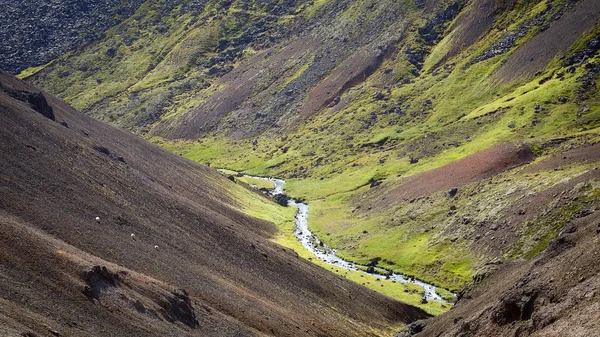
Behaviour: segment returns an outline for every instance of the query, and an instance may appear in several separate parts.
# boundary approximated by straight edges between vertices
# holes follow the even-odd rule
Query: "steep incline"
[[[3,42],[0,46],[0,68],[15,74],[27,68],[44,65],[65,53],[83,44],[94,42],[105,37],[105,30],[121,22],[133,14],[144,0],[111,0],[93,1],[85,0],[49,1],[28,0],[16,2],[9,0],[0,0],[0,6],[2,13],[0,17],[0,38]]]
[[[383,333],[392,326],[426,316],[422,311],[384,297],[315,266],[268,240],[275,230],[272,224],[249,217],[234,209],[236,202],[229,191],[241,188],[213,170],[167,152],[123,131],[94,120],[72,109],[63,102],[0,72],[0,195],[0,247],[0,335],[19,335],[23,333],[73,335],[163,336],[168,335],[227,336],[254,335],[301,336],[360,336]]]

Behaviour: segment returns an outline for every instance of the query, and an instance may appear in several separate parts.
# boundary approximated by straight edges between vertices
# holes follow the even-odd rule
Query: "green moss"
[[[35,67],[31,67],[24,70],[19,73],[19,74],[15,76],[20,79],[26,79],[32,76],[46,68],[50,63],[47,64]]]

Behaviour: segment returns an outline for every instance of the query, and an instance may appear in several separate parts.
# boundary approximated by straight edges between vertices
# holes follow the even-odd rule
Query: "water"
[[[364,273],[380,279],[388,279],[403,283],[410,283],[418,285],[424,289],[424,299],[446,302],[436,292],[435,286],[401,274],[393,273],[390,275],[384,275],[367,273],[363,270],[358,268],[354,263],[346,261],[336,255],[336,250],[327,246],[314,235],[308,228],[308,223],[309,205],[290,199],[287,204],[298,207],[298,211],[295,220],[296,226],[295,235],[304,247],[312,253],[319,259],[329,264],[343,269],[356,271]],[[275,186],[271,193],[272,195],[283,194],[284,180],[279,179],[247,176],[248,177],[266,180],[273,182]]]

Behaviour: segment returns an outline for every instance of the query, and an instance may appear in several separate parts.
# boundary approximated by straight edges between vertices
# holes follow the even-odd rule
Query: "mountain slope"
[[[1,160],[0,191],[1,253],[0,278],[2,335],[14,335],[23,333],[73,335],[201,335],[228,336],[241,335],[318,336],[384,334],[392,326],[426,316],[422,311],[380,295],[319,268],[269,240],[277,231],[272,224],[248,216],[235,209],[242,206],[235,196],[261,197],[233,183],[216,171],[169,153],[119,129],[102,124],[74,110],[63,102],[1,72],[0,77]]]
[[[139,0],[129,1],[114,0],[92,1],[71,1],[49,2],[31,0],[16,2],[3,0],[0,4],[4,14],[0,17],[0,39],[5,42],[0,46],[0,69],[14,73],[18,73],[23,70],[32,67],[41,67],[67,52],[81,45],[94,42],[105,37],[104,30],[121,22],[133,14],[143,1]]]
[[[157,144],[198,162],[251,174],[286,178],[286,193],[310,203],[310,229],[345,259],[402,273],[457,291],[499,264],[529,263],[540,257],[583,208],[595,208],[596,178],[588,174],[598,162],[596,147],[600,138],[600,98],[597,83],[600,78],[600,2],[593,0],[569,0],[367,1],[262,2],[241,0],[219,4],[209,1],[189,15],[178,16],[176,10],[154,23],[152,11],[138,11],[140,21],[126,21],[117,29],[128,32],[143,31],[141,40],[125,48],[116,28],[102,41],[60,58],[56,63],[28,78],[83,109],[87,113],[144,135]],[[565,154],[560,166],[543,164],[545,159],[571,150],[579,155]],[[60,78],[59,73],[77,68],[82,64],[93,64],[96,68]],[[109,58],[104,52],[111,48],[119,51]],[[572,182],[587,187],[573,192]],[[481,293],[495,288],[483,286]]]
[[[482,270],[475,280],[463,293],[462,298],[449,313],[427,322],[422,334],[423,324],[415,324],[401,336],[527,336],[583,336],[596,334],[598,321],[598,289],[600,282],[597,260],[600,255],[598,243],[600,239],[598,186],[600,175],[597,164],[600,145],[565,151],[549,158],[530,168],[529,172],[537,172],[541,168],[564,169],[566,163],[575,160],[596,160],[594,167],[571,180],[567,179],[543,193],[526,197],[521,204],[532,203],[540,208],[561,209],[562,220],[566,223],[557,238],[551,241],[547,249],[536,258],[529,261],[513,261],[506,264],[489,265],[486,271]],[[570,216],[567,210],[581,203],[585,205]],[[570,205],[568,200],[578,200]]]

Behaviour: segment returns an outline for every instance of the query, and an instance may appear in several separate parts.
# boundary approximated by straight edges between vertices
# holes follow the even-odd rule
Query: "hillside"
[[[62,98],[90,116],[131,131],[176,154],[214,168],[226,169],[240,185],[246,175],[285,178],[287,194],[308,203],[310,230],[344,259],[368,267],[401,273],[458,293],[460,298],[453,310],[426,323],[425,336],[543,335],[555,330],[582,336],[596,328],[592,323],[570,331],[564,327],[579,321],[592,322],[597,270],[594,264],[599,184],[597,173],[600,137],[600,2],[593,0],[369,0],[261,1],[245,0],[192,2],[176,0],[170,8],[162,0],[150,0],[141,5],[134,15],[106,31],[104,38],[74,50],[41,69],[29,69],[18,75]],[[279,237],[274,240],[298,251],[297,243]],[[389,295],[389,288],[358,281]],[[254,209],[253,215],[269,218],[270,213]],[[568,297],[582,294],[580,303]],[[420,305],[420,299],[406,299]]]
[[[179,335],[214,336],[266,335],[289,336],[349,336],[386,335],[401,325],[427,316],[423,311],[385,297],[316,266],[270,240],[278,231],[273,224],[241,213],[242,203],[263,197],[232,182],[216,171],[165,151],[126,132],[91,119],[58,99],[0,72],[0,118],[3,126],[0,131],[0,188],[1,256],[0,273],[0,336],[86,335],[153,336]],[[267,209],[277,213],[279,208],[264,198]]]
[[[94,42],[106,37],[105,30],[125,20],[135,12],[143,1],[139,0],[130,1],[114,0],[92,1],[87,0],[81,1],[55,1],[51,2],[30,0],[16,2],[8,0],[1,0],[0,5],[3,13],[0,17],[0,38],[3,42],[0,46],[0,69],[16,74],[25,69],[30,68],[38,69],[53,60],[76,47]]]

